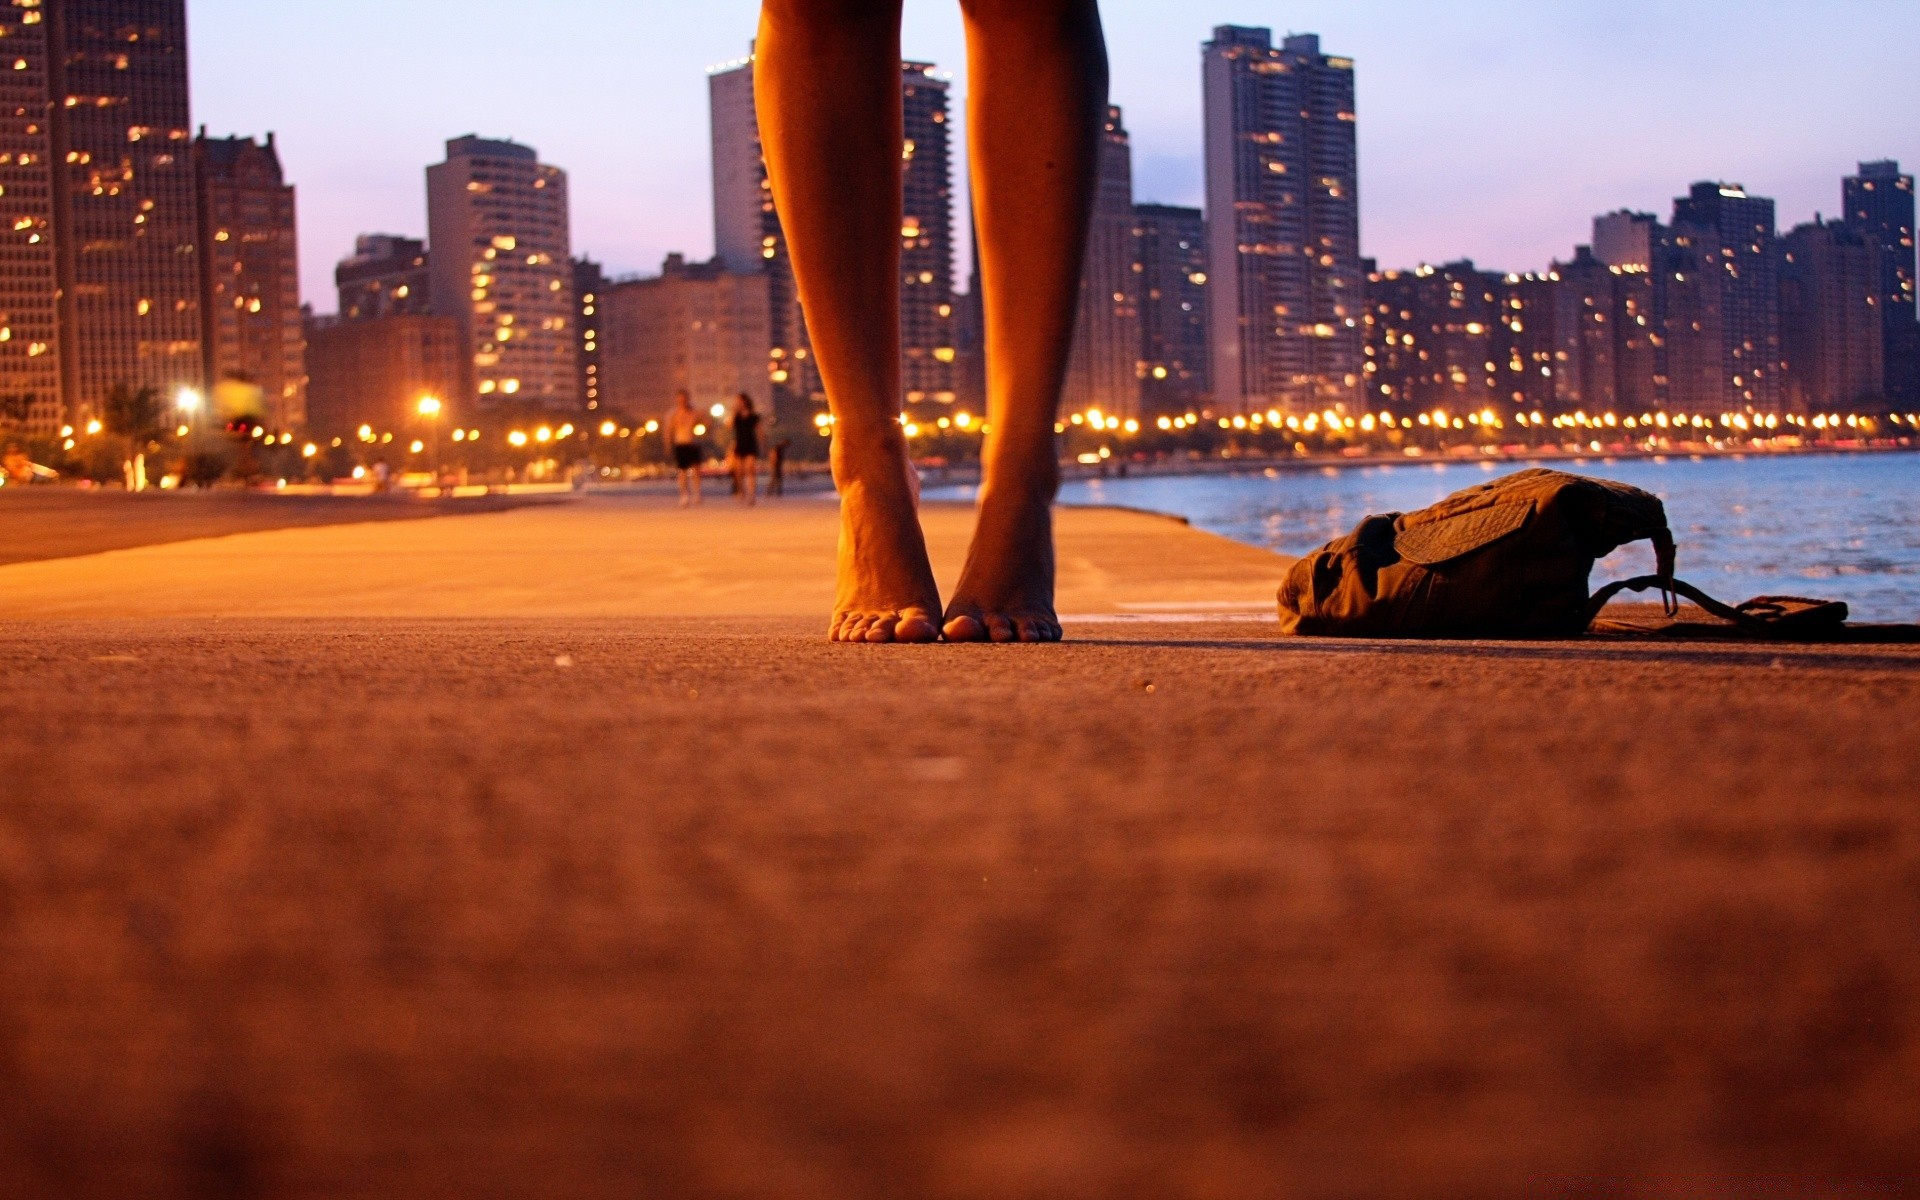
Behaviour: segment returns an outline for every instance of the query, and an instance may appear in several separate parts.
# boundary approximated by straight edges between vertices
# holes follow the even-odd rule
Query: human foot
[[[855,466],[836,444],[836,477],[841,480],[841,527],[838,560],[838,590],[829,639],[836,642],[895,643],[929,643],[939,640],[939,599],[917,513],[917,484],[903,447],[879,453]]]
[[[990,493],[982,499],[978,524],[962,579],[945,613],[944,635],[950,642],[1044,643],[1061,641],[1062,632],[1054,607],[1055,559],[1052,533],[1052,504],[1048,493],[1021,495]]]

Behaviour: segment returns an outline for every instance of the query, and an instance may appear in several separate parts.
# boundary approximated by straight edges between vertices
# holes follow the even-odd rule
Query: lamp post
[[[438,458],[437,420],[444,408],[442,401],[436,397],[429,395],[420,399],[417,408],[419,415],[427,419],[429,426],[429,462],[437,485],[439,481]]]

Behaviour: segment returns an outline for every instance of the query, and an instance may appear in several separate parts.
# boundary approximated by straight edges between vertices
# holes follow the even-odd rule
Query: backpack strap
[[[1761,597],[1736,606],[1727,605],[1684,581],[1656,575],[1640,577],[1607,585],[1594,595],[1589,606],[1587,623],[1590,628],[1610,601],[1625,591],[1643,592],[1658,587],[1670,603],[1669,618],[1678,611],[1674,595],[1683,596],[1711,615],[1733,624],[1740,633],[1764,639],[1788,638],[1843,628],[1850,614],[1845,603],[1793,597]]]

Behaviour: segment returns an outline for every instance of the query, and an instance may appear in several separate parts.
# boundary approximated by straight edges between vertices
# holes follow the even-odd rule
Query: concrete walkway
[[[1474,645],[1277,642],[1263,623],[1195,621],[1266,602],[1279,561],[1152,517],[1100,511],[1065,515],[1066,606],[1082,613],[1065,647],[830,647],[822,642],[830,509],[688,514],[593,501],[555,510],[271,533],[0,568],[0,1187],[5,1197],[952,1198],[963,1200],[1255,1200],[1334,1197],[1909,1197],[1920,1166],[1920,656],[1904,648],[1793,649],[1616,644]],[[966,514],[934,511],[936,555],[950,571]]]

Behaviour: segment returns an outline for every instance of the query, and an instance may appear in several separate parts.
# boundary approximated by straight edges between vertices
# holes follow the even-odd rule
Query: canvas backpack
[[[1661,499],[1633,486],[1546,469],[1531,469],[1470,488],[1416,513],[1368,517],[1350,534],[1297,561],[1278,594],[1283,634],[1306,636],[1394,638],[1566,638],[1586,633],[1609,601],[1626,590],[1660,592],[1671,628],[1681,595],[1703,608],[1733,635],[1817,640],[1840,635],[1848,616],[1846,605],[1791,597],[1764,597],[1736,607],[1721,603],[1675,578],[1676,549]],[[1589,581],[1596,562],[1624,545],[1643,540],[1653,543],[1656,573],[1615,583],[1593,594]]]

